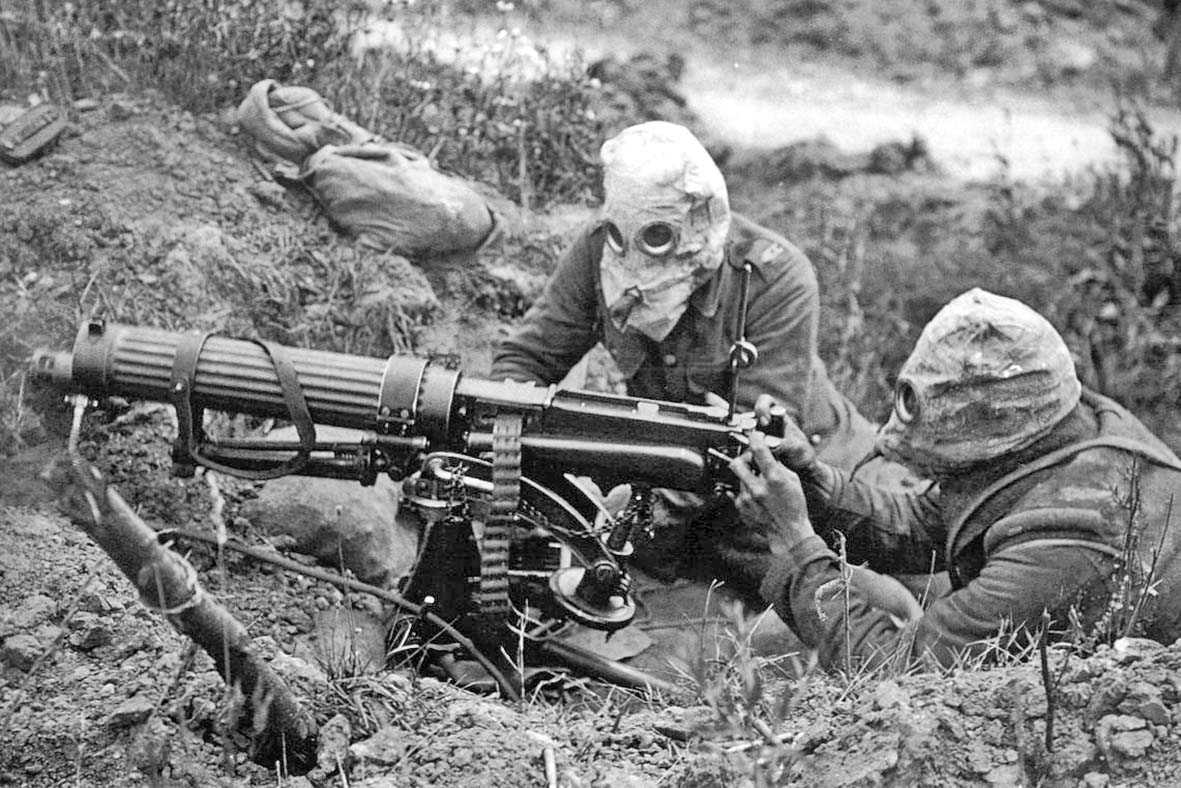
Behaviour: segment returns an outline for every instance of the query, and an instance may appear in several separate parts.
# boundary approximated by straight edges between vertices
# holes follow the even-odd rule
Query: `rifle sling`
[[[204,439],[202,423],[203,408],[192,403],[197,367],[201,352],[210,333],[195,331],[183,335],[177,346],[171,373],[170,386],[171,404],[175,407],[178,423],[178,433],[173,452],[173,461],[182,464],[195,464],[217,471],[253,480],[263,480],[299,473],[307,464],[316,441],[316,430],[296,371],[282,346],[256,339],[247,339],[261,347],[271,362],[288,414],[296,429],[301,445],[291,458],[273,467],[257,469],[238,467],[213,460],[200,452],[200,444]]]

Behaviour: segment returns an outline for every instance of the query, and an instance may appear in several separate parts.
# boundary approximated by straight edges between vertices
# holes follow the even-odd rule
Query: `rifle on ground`
[[[451,361],[408,355],[372,358],[192,332],[184,333],[94,321],[83,324],[71,351],[37,353],[33,373],[62,388],[98,399],[115,396],[169,402],[177,409],[178,434],[171,453],[177,475],[191,475],[198,466],[257,480],[296,474],[373,482],[381,472],[403,482],[403,502],[422,517],[422,548],[402,594],[449,620],[466,622],[476,631],[501,631],[514,603],[609,632],[627,625],[636,613],[626,564],[634,532],[649,525],[653,486],[710,494],[734,485],[727,463],[745,447],[753,418],[725,414],[723,409],[468,377]],[[206,434],[203,415],[207,409],[292,420],[300,440],[230,439]],[[604,489],[619,483],[632,484],[632,498],[622,512],[613,516],[578,482],[577,476],[590,477]],[[316,424],[361,429],[357,441],[317,441]]]

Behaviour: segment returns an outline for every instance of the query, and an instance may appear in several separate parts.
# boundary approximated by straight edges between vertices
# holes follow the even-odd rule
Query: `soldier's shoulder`
[[[582,225],[575,231],[573,241],[566,251],[565,256],[570,259],[571,263],[580,266],[597,266],[601,258],[603,241],[602,234],[602,222],[594,221]]]
[[[768,279],[774,279],[792,270],[803,267],[810,269],[811,264],[806,255],[794,244],[782,235],[754,222],[741,214],[732,213],[730,235],[731,253],[741,259],[750,259],[758,272]]]

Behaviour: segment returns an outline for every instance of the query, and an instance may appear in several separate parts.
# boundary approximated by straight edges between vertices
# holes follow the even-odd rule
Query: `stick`
[[[397,593],[318,568],[305,566],[293,560],[238,543],[233,538],[220,543],[215,536],[178,529],[171,529],[155,533],[157,538],[175,538],[182,541],[201,543],[219,549],[224,548],[246,556],[258,562],[268,564],[284,570],[322,581],[343,589],[372,595],[390,602],[412,616],[419,617],[445,632],[476,659],[493,678],[506,698],[515,701],[521,698],[514,686],[494,664],[476,647],[474,643],[441,617],[424,606],[411,602]]]
[[[1047,644],[1049,627],[1051,622],[1049,612],[1044,609],[1042,617],[1042,626],[1038,645],[1040,658],[1042,679],[1046,696],[1045,747],[1047,752],[1053,752],[1053,733],[1054,719],[1056,708],[1055,687],[1050,674]]]
[[[210,655],[228,687],[237,685],[249,702],[241,724],[252,738],[251,757],[256,763],[270,767],[281,761],[287,770],[302,774],[316,764],[317,728],[284,683],[259,656],[245,627],[202,590],[195,569],[180,555],[159,545],[156,534],[104,480],[99,472],[75,452],[70,452],[56,465],[49,481],[57,488],[66,515],[92,539],[134,584],[144,605],[159,612],[181,633],[188,636]]]

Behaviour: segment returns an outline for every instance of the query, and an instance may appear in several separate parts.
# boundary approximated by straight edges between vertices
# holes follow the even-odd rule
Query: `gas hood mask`
[[[953,474],[1023,449],[1047,434],[1079,403],[1081,389],[1068,348],[1052,325],[1042,316],[1021,302],[974,288],[952,300],[928,323],[899,374],[892,416],[879,434],[876,446],[883,455],[934,477]]]
[[[687,129],[676,124],[656,121],[630,127],[604,144],[600,153],[604,165],[603,248],[601,267],[601,285],[610,320],[618,329],[636,331],[658,342],[666,338],[686,310],[693,292],[712,277],[721,265],[731,218],[724,179],[705,149]]]

